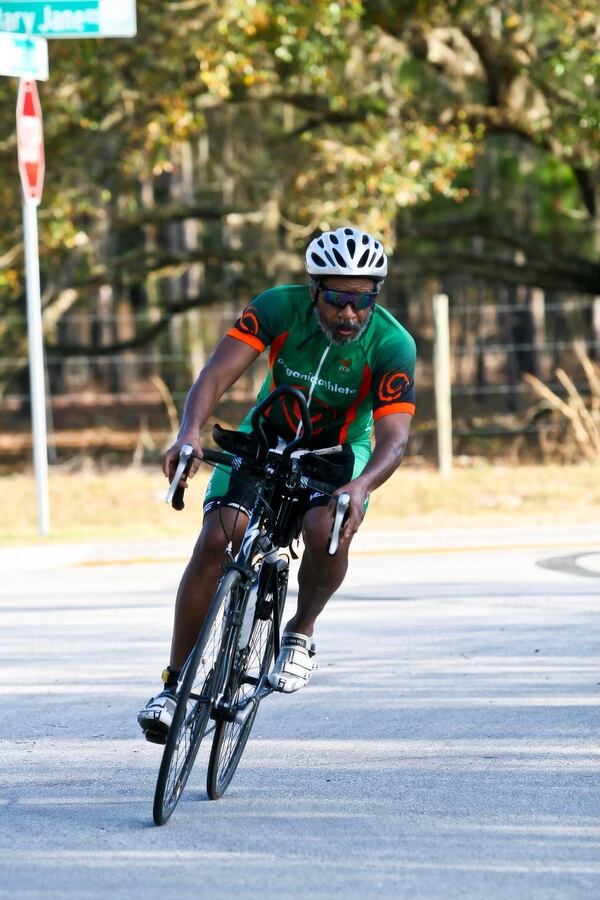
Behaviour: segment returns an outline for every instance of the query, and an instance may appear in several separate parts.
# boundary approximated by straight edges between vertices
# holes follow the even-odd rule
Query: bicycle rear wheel
[[[236,707],[243,708],[245,700],[253,695],[260,680],[270,669],[279,636],[278,632],[286,594],[288,573],[287,564],[270,567],[269,577],[259,593],[251,636],[247,647],[242,651],[238,650],[225,694],[233,711]],[[213,740],[207,774],[207,792],[210,799],[218,799],[223,796],[237,769],[256,717],[260,700],[254,700],[252,709],[241,722],[222,718],[217,723]]]
[[[222,578],[195,646],[187,660],[182,675],[181,687],[177,692],[177,706],[167,739],[157,780],[153,809],[154,824],[163,825],[168,821],[180,798],[191,771],[202,740],[206,733],[213,703],[220,690],[222,646],[225,642],[227,613],[240,580],[240,573],[230,569]]]

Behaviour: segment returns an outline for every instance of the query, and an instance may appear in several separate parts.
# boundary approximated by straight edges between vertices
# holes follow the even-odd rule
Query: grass
[[[512,466],[480,464],[455,469],[450,477],[444,478],[435,471],[407,464],[373,496],[365,525],[372,529],[434,529],[467,526],[487,526],[532,523],[554,523],[558,524],[600,522],[600,463],[565,466]],[[72,473],[50,470],[51,538],[43,540],[37,537],[35,485],[32,473],[0,476],[0,543],[8,544],[124,538],[158,538],[192,534],[200,527],[202,499],[209,473],[199,472],[188,489],[186,510],[179,514],[163,503],[166,482],[158,467]]]

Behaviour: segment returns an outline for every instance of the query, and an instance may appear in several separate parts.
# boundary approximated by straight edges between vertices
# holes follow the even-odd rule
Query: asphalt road
[[[168,651],[173,596],[187,547],[142,545],[0,550],[0,695],[0,898],[230,898],[532,898],[597,898],[600,894],[599,663],[600,527],[436,534],[362,534],[347,582],[324,614],[317,633],[320,667],[308,689],[291,697],[273,696],[264,701],[239,772],[223,801],[206,802],[203,786],[206,755],[202,753],[172,822],[160,830],[151,823],[152,796],[161,750],[143,741],[134,718],[138,708],[155,689]]]

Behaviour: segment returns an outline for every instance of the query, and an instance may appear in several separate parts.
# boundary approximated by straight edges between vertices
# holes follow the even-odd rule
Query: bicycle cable
[[[234,534],[237,526],[237,519],[241,512],[241,504],[245,504],[246,498],[253,494],[258,498],[259,492],[257,488],[246,482],[248,489],[241,502],[237,507],[227,507],[229,508],[237,508],[237,512],[233,527]],[[216,470],[233,473],[231,467],[224,466],[222,463],[214,463],[203,458],[202,461]],[[228,542],[231,542],[231,537],[228,533],[223,521],[222,514],[222,510],[226,507],[220,504],[217,508],[219,512],[219,521],[224,534]],[[273,517],[275,514],[274,509],[262,495],[261,497],[262,502]],[[326,496],[333,498],[334,494],[327,491],[319,491]],[[238,473],[236,477],[242,481]]]
[[[241,505],[245,504],[247,498],[253,494],[258,498],[259,492],[257,488],[246,482],[247,492],[243,497],[241,503],[236,505],[236,507],[227,507],[228,508],[236,508],[237,512],[233,527],[233,532],[235,533],[238,517],[241,512]],[[220,503],[217,508],[219,512],[219,521],[224,535],[229,543],[231,541],[231,537],[228,533],[223,521],[222,514],[222,510],[226,507]],[[232,473],[231,467],[227,467],[220,463],[214,463],[203,458],[202,461],[216,470]],[[262,503],[273,517],[275,514],[274,510],[265,498],[261,497]],[[239,474],[235,476],[241,481]]]

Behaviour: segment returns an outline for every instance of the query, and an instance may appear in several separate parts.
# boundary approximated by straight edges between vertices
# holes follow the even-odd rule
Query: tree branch
[[[113,227],[120,228],[128,228],[146,225],[157,225],[191,219],[212,221],[221,219],[231,214],[244,215],[250,215],[257,212],[252,208],[242,209],[231,207],[208,206],[201,204],[186,205],[182,204],[164,204],[143,208],[136,211],[117,215],[113,221]]]
[[[456,252],[441,256],[439,248],[433,252],[408,254],[403,256],[400,268],[402,275],[421,276],[425,273],[442,277],[453,274],[477,278],[494,283],[521,285],[540,288],[551,291],[569,291],[586,294],[593,294],[597,292],[597,286],[600,280],[600,264],[588,263],[581,270],[559,265],[550,266],[542,262],[528,260],[525,264],[521,265],[506,257],[492,257],[491,253],[483,257],[468,253]]]
[[[65,343],[47,344],[47,354],[61,357],[84,356],[89,357],[112,356],[147,345],[151,340],[168,327],[173,318],[190,310],[216,304],[221,298],[214,294],[207,293],[170,304],[157,321],[132,338],[103,345],[75,344]]]

